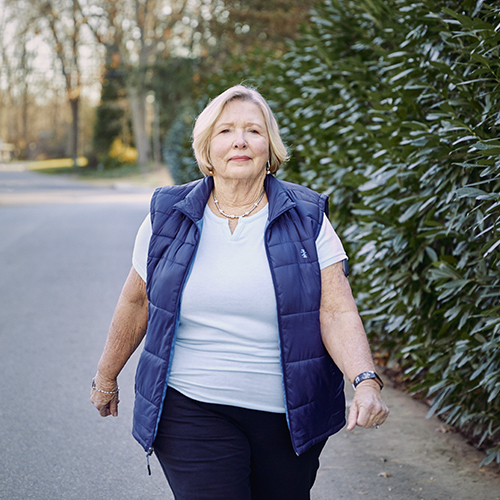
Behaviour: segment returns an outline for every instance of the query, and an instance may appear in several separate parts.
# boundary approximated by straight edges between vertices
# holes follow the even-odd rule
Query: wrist
[[[96,383],[95,378],[92,379],[91,388],[92,390],[103,394],[110,395],[114,395],[118,394],[119,390],[118,386],[115,384],[114,388],[111,390],[107,390],[102,388],[102,385],[100,388]]]
[[[371,379],[366,379],[368,380],[364,380],[357,385],[355,391],[366,389],[375,389],[379,392],[381,391],[381,387],[378,383]]]
[[[117,377],[109,377],[103,374],[99,371],[98,371],[93,379],[94,385],[100,389],[108,392],[116,390],[118,386]]]
[[[367,371],[361,373],[357,376],[355,378],[352,385],[355,390],[361,383],[368,385],[369,382],[372,385],[377,386],[381,391],[384,386],[384,384],[380,377],[376,373],[375,371]]]

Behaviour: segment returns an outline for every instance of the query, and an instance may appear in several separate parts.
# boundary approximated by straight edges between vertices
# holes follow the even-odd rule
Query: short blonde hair
[[[278,125],[272,111],[263,96],[255,90],[242,85],[237,85],[228,89],[211,101],[198,117],[195,123],[193,134],[193,147],[195,155],[199,168],[204,175],[211,175],[212,166],[210,162],[210,140],[214,125],[223,111],[224,107],[230,102],[237,100],[247,101],[256,104],[263,114],[269,138],[270,154],[269,160],[271,173],[275,173],[279,168],[288,158],[288,151],[281,138]]]

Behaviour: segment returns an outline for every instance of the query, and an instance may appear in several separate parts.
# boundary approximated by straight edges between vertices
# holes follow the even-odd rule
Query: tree
[[[200,87],[200,95],[206,94],[208,85],[210,94],[229,86],[245,81],[266,85],[265,72],[268,66],[266,61],[280,58],[288,49],[288,44],[299,37],[301,25],[306,24],[309,20],[311,7],[315,4],[315,0],[259,0],[249,4],[235,0],[224,0],[220,5],[219,11],[215,9],[207,24],[214,46],[205,45],[201,65],[203,78]]]
[[[31,63],[34,55],[30,49],[29,44],[33,36],[36,17],[34,10],[30,5],[26,5],[25,16],[21,19],[16,19],[12,14],[12,10],[6,9],[2,11],[2,18],[0,22],[0,32],[3,36],[0,42],[1,57],[3,62],[1,66],[5,92],[0,101],[0,107],[4,108],[5,122],[3,126],[3,134],[6,139],[14,142],[20,154],[26,154],[26,148],[28,141],[28,117],[30,101],[29,82],[32,75],[32,67]],[[10,39],[5,38],[5,32],[11,32]]]
[[[227,0],[213,3],[212,8],[197,29],[207,34],[200,45],[199,79],[194,88],[192,108],[182,116],[177,123],[172,137],[168,136],[166,145],[171,162],[170,168],[176,182],[186,182],[199,177],[200,173],[193,161],[190,140],[192,129],[192,122],[208,101],[229,87],[243,82],[257,87],[267,96],[271,95],[270,90],[277,83],[281,69],[276,70],[275,61],[283,57],[290,42],[300,37],[302,24],[306,24],[310,16],[310,10],[315,1],[286,0],[260,0],[249,4],[235,0]]]
[[[143,166],[148,162],[150,155],[150,142],[151,122],[147,112],[147,99],[149,95],[153,96],[152,82],[156,66],[171,55],[174,55],[189,43],[183,42],[183,38],[187,38],[186,29],[189,28],[188,4],[187,0],[105,0],[91,6],[87,5],[83,8],[87,21],[97,40],[105,47],[107,61],[114,61],[115,70],[124,75],[123,80],[126,88],[135,146],[138,151],[138,163]]]
[[[83,43],[90,43],[90,38],[85,39],[86,20],[82,15],[78,0],[37,0],[41,17],[39,22],[46,30],[48,37],[51,41],[64,79],[66,91],[72,114],[71,156],[76,167],[78,157],[79,117],[82,82],[82,67],[80,50]]]
[[[119,64],[118,53],[108,51],[106,63],[105,72],[102,83],[101,100],[99,105],[96,110],[96,117],[94,127],[92,151],[99,163],[105,165],[107,161],[109,151],[115,139],[122,138],[123,132],[123,123],[126,118],[123,102],[125,98],[125,91],[124,74],[119,69]],[[128,146],[130,141],[122,141]]]

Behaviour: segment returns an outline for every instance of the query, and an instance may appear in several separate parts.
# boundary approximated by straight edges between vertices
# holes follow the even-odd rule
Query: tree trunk
[[[153,106],[154,114],[153,118],[152,131],[153,147],[154,169],[158,171],[161,167],[161,151],[160,128],[160,106],[159,99],[155,99]]]
[[[71,149],[70,154],[73,161],[73,166],[77,168],[78,150],[79,126],[79,97],[74,98],[70,98],[70,103],[72,114],[72,126]]]
[[[138,153],[138,157],[137,161],[140,168],[144,170],[148,162],[149,156],[149,139],[146,127],[146,96],[144,92],[132,85],[128,85],[128,94],[130,102],[132,126],[135,144]]]
[[[25,153],[26,158],[28,158],[29,147],[28,126],[28,89],[26,84],[23,89],[22,113],[22,134],[23,140],[26,146]]]
[[[22,140],[25,146],[23,156],[28,159],[29,146],[28,129],[28,79],[27,58],[26,41],[23,45],[23,50],[21,58],[21,68],[24,73],[23,77],[22,92]]]

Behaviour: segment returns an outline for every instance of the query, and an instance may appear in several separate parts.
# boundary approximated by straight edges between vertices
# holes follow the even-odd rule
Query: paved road
[[[151,499],[172,499],[157,462],[152,460],[153,476],[147,476],[145,454],[130,435],[133,394],[133,377],[137,356],[133,358],[120,377],[121,393],[120,417],[101,419],[88,401],[89,384],[104,342],[107,329],[121,287],[130,267],[131,251],[136,230],[148,210],[149,192],[132,188],[100,189],[7,167],[0,164],[0,425],[0,498],[8,500],[34,499],[38,500]],[[491,469],[479,472],[478,464],[482,457],[434,419],[425,420],[426,407],[388,386],[384,391],[391,410],[389,421],[378,430],[342,431],[327,443],[312,500],[356,499],[441,500],[500,500],[500,477]]]

